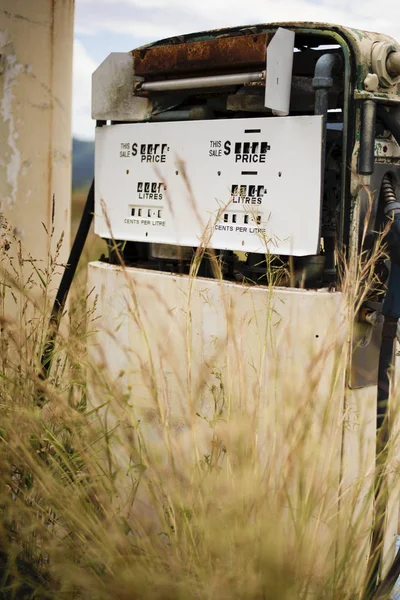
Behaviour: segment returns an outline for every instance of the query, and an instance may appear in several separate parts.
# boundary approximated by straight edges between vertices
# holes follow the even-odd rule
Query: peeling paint
[[[53,153],[53,162],[56,164],[68,164],[68,162],[71,158],[70,154],[56,150],[54,150]]]
[[[10,156],[7,163],[7,181],[11,189],[11,194],[6,198],[9,208],[16,204],[18,188],[18,178],[21,165],[21,154],[16,143],[18,136],[16,129],[13,111],[13,88],[17,83],[19,74],[24,70],[24,65],[18,63],[15,54],[9,54],[5,56],[5,67],[3,77],[4,81],[3,92],[3,96],[1,104],[1,113],[4,123],[8,123],[8,138],[7,142],[10,150]],[[1,38],[5,36],[4,32],[0,32],[3,36],[0,35],[0,46],[4,45]]]
[[[10,19],[12,20],[15,19],[24,21],[34,25],[45,26],[47,25],[47,23],[42,21],[38,21],[30,19],[23,15],[15,13],[2,9],[0,9],[0,12]]]
[[[35,103],[29,101],[29,105],[33,108],[35,108],[41,111],[45,111],[49,109],[50,108],[50,104],[47,102],[43,102],[39,104],[35,104]]]
[[[25,232],[22,228],[18,227],[16,227],[13,229],[13,233],[16,238],[23,240],[25,236]]]

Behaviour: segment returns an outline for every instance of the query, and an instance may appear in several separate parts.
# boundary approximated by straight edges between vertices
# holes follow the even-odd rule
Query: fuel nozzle
[[[400,213],[400,202],[398,201],[395,189],[395,184],[393,178],[390,174],[386,174],[382,181],[382,194],[384,205],[383,207],[385,216],[393,219],[395,214]]]

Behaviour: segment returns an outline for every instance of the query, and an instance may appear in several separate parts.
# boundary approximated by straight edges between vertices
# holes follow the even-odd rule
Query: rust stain
[[[35,25],[44,26],[48,24],[41,21],[32,20],[24,15],[23,15],[16,13],[11,13],[11,12],[4,9],[0,9],[0,13],[5,15],[5,16],[11,20],[15,19],[16,20],[21,20],[29,23]]]
[[[196,71],[223,70],[242,68],[252,68],[256,66],[265,65],[266,53],[266,47],[269,40],[268,33],[255,34],[218,38],[200,41],[141,48],[133,51],[134,71],[137,76],[176,73],[184,73]]]

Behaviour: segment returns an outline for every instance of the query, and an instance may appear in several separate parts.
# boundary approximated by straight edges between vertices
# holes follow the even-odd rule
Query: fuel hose
[[[388,413],[391,373],[394,362],[394,354],[397,324],[400,317],[400,203],[397,199],[395,183],[392,176],[389,172],[382,180],[381,196],[385,217],[393,220],[390,229],[386,237],[386,241],[391,264],[391,268],[385,297],[382,310],[384,317],[379,359],[377,395],[376,448],[375,510],[369,565],[369,575],[364,596],[365,600],[387,600],[400,574],[400,554],[398,553],[389,572],[377,587],[377,583],[382,564],[382,554],[388,497],[389,493],[387,487],[386,468],[388,452],[388,444],[390,440],[390,427]]]
[[[94,179],[93,179],[85,204],[77,232],[61,280],[54,302],[50,316],[48,329],[42,352],[39,379],[45,382],[49,376],[54,352],[56,335],[58,331],[61,318],[63,314],[68,296],[75,273],[85,245],[90,228],[92,223],[94,210]]]

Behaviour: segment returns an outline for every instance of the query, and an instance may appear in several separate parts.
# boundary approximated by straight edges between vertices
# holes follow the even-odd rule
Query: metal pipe
[[[328,53],[321,56],[318,60],[316,64],[313,81],[313,87],[316,91],[315,98],[315,109],[314,113],[317,115],[323,115],[326,119],[328,108],[329,90],[333,85],[332,72],[342,66],[342,59],[337,53]]]
[[[395,77],[400,75],[400,51],[396,51],[398,52],[392,52],[388,55],[386,63],[386,68],[389,74]]]
[[[332,74],[335,69],[339,69],[342,65],[342,58],[337,54],[333,53],[329,53],[321,56],[318,60],[315,67],[314,76],[312,84],[315,91],[315,102],[314,115],[322,115],[323,119],[322,126],[321,157],[321,163],[322,167],[321,174],[321,216],[324,193],[324,178],[325,170],[326,148],[327,115],[329,106],[329,92],[333,85],[333,81]],[[332,256],[326,255],[326,265],[330,265],[334,263],[334,256],[332,251]]]
[[[239,85],[247,83],[265,81],[265,71],[261,72],[243,73],[239,74],[223,75],[190,78],[138,83],[136,90],[151,92],[170,91],[204,88],[219,87],[224,86]]]
[[[376,103],[371,100],[367,100],[362,103],[361,112],[361,125],[360,148],[358,171],[360,175],[370,175],[374,173],[375,155],[376,116],[377,110]]]
[[[337,54],[330,53],[321,56],[318,60],[316,64],[313,81],[313,87],[315,91],[315,104],[314,115],[322,115],[323,119],[322,138],[322,165],[325,166],[326,134],[327,115],[329,106],[329,91],[333,84],[333,80],[332,76],[333,70],[342,66],[342,62],[341,57]],[[322,193],[324,188],[323,176],[325,172],[322,172]]]
[[[152,116],[150,120],[153,122],[184,121],[187,120],[203,120],[213,118],[215,115],[213,111],[208,107],[206,106],[196,106],[189,109],[173,110],[163,112]]]

